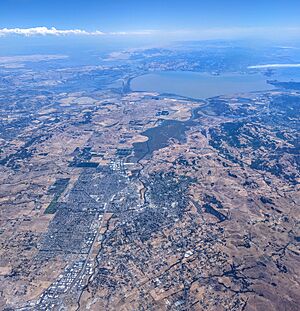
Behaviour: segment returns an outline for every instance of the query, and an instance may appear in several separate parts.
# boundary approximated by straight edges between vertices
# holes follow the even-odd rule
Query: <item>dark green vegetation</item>
[[[69,166],[73,167],[84,168],[94,168],[98,167],[99,164],[95,162],[90,162],[91,158],[92,160],[91,148],[89,147],[82,148],[84,149],[77,148],[74,150],[73,155],[74,156],[73,161],[70,162]]]
[[[47,214],[54,214],[57,210],[57,208],[58,200],[67,187],[70,180],[69,178],[64,178],[66,179],[58,179],[49,190],[49,194],[54,194],[54,197],[49,205],[46,209],[44,213]]]

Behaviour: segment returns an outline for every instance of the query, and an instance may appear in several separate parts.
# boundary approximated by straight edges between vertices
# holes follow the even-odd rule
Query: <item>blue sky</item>
[[[174,37],[193,39],[202,38],[206,39],[220,37],[246,36],[255,33],[264,33],[268,36],[277,35],[287,36],[290,34],[298,36],[300,27],[300,0],[180,0],[83,0],[0,0],[0,29],[6,28],[11,29],[24,29],[38,27],[54,27],[58,30],[55,34],[62,35],[75,33],[63,33],[62,30],[70,30],[79,29],[95,36],[95,31],[102,32],[106,35],[134,35],[145,36],[149,35],[158,36],[170,35]],[[3,33],[8,36],[15,31]],[[46,31],[49,35],[54,32]]]

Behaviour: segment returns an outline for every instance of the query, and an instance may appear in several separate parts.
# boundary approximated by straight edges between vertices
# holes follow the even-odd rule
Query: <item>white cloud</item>
[[[259,69],[276,68],[299,68],[300,66],[300,64],[265,64],[263,65],[259,65],[249,66],[248,69]]]
[[[210,28],[188,29],[157,30],[118,31],[114,32],[103,32],[98,30],[94,31],[89,31],[82,29],[66,29],[64,30],[53,27],[49,28],[44,26],[39,27],[25,28],[4,28],[0,29],[0,36],[16,35],[25,36],[44,36],[48,35],[59,36],[73,35],[96,36],[146,36],[153,35],[161,37],[179,38],[186,39],[220,39],[233,38],[256,37],[263,37],[268,39],[281,37],[285,38],[287,37],[300,38],[300,28],[298,27],[291,28],[287,27],[278,28],[270,27],[244,27],[222,28]]]
[[[147,35],[155,34],[156,31],[151,30],[133,31],[108,32],[106,33],[98,30],[94,31],[88,31],[80,29],[69,29],[63,30],[52,27],[50,28],[42,26],[41,27],[23,28],[4,28],[0,29],[0,36],[17,35],[30,37],[28,36],[44,36],[48,35],[59,36],[74,35],[97,36],[103,35],[114,36]]]
[[[44,36],[47,35],[61,36],[66,35],[104,35],[104,33],[100,31],[89,32],[89,31],[78,29],[73,29],[63,30],[57,29],[54,27],[49,28],[45,27],[34,27],[32,28],[4,28],[0,29],[0,36],[15,35],[29,36],[42,35]]]

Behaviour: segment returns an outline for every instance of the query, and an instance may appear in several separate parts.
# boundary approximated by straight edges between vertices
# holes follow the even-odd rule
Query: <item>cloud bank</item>
[[[44,35],[42,36],[49,35],[59,36],[62,35],[103,35],[104,33],[99,31],[91,32],[90,32],[83,30],[77,29],[61,30],[57,29],[54,27],[49,28],[45,27],[34,27],[32,28],[4,28],[0,29],[0,35],[4,36],[9,35],[18,35],[27,36]]]
[[[147,36],[151,35],[154,36],[190,39],[223,39],[253,37],[276,38],[280,37],[287,38],[287,37],[300,38],[300,27],[289,28],[289,27],[245,27],[221,28],[210,28],[192,29],[158,30],[121,31],[117,32],[89,31],[82,29],[58,29],[54,27],[50,27],[40,26],[42,27],[22,28],[0,28],[0,36],[16,35],[29,37],[32,36],[45,36],[49,35],[54,36],[66,36],[70,35],[87,36]]]
[[[41,27],[23,28],[4,28],[0,29],[0,36],[17,35],[29,37],[32,36],[44,36],[48,35],[57,36],[78,35],[89,36],[97,36],[110,35],[114,36],[135,35],[150,35],[154,33],[154,31],[150,30],[143,31],[125,32],[124,31],[120,32],[109,32],[105,33],[99,30],[93,31],[88,31],[80,29],[71,29],[63,30],[52,27],[50,28],[42,26]]]
[[[259,65],[249,66],[248,69],[259,69],[276,68],[299,68],[300,66],[300,64],[266,64],[264,65]]]

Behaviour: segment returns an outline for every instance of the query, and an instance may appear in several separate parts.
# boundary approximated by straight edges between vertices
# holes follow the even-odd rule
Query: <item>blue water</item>
[[[148,74],[134,78],[131,82],[131,89],[134,91],[145,91],[163,93],[170,93],[189,97],[202,99],[221,95],[230,95],[239,93],[270,90],[275,88],[267,83],[267,79],[273,79],[258,73],[256,74],[241,74],[237,73],[223,74],[217,76],[206,73],[188,72],[175,72],[161,72]]]

